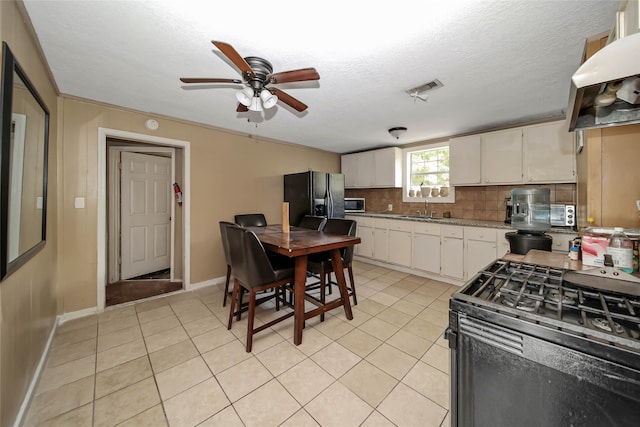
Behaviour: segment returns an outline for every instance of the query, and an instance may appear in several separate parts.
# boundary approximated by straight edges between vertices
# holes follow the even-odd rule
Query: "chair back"
[[[227,265],[231,265],[231,259],[229,249],[229,243],[227,229],[230,227],[237,227],[237,225],[233,223],[226,221],[220,221],[219,223],[221,239],[225,258]]]
[[[315,230],[319,231],[323,231],[325,225],[327,221],[327,218],[318,216],[305,215],[301,220],[297,227]]]
[[[246,287],[254,287],[273,282],[278,280],[280,275],[274,270],[266,252],[262,244],[254,232],[237,226],[228,228],[228,232],[233,275]]]
[[[258,226],[262,227],[267,226],[267,222],[264,214],[260,213],[254,213],[250,214],[243,214],[235,215],[234,218],[235,223],[243,227]]]
[[[357,222],[353,220],[334,218],[329,218],[325,224],[323,232],[327,233],[356,236],[357,226]],[[341,251],[345,267],[352,262],[354,250],[354,245],[350,245]]]

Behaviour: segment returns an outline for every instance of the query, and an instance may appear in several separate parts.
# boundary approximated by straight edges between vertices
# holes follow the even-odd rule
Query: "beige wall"
[[[156,117],[160,126],[156,132],[149,132],[143,125],[150,115],[124,109],[66,97],[63,101],[63,135],[61,149],[61,235],[65,235],[61,247],[59,266],[64,305],[63,312],[71,312],[97,306],[97,197],[98,127],[189,141],[191,150],[191,186],[190,190],[191,206],[191,282],[197,283],[224,276],[226,268],[219,237],[218,220],[233,220],[233,214],[263,211],[270,223],[279,223],[281,219],[281,204],[283,197],[283,174],[304,171],[309,169],[338,172],[340,167],[340,158],[338,154],[255,138],[171,119]],[[85,209],[74,209],[74,197],[85,197]]]
[[[57,220],[57,141],[57,105],[56,90],[50,79],[46,64],[42,61],[30,32],[16,3],[12,1],[1,1],[0,6],[0,35],[2,40],[7,42],[14,55],[43,99],[50,112],[48,195],[46,244],[42,250],[15,272],[0,283],[0,426],[11,426],[16,417],[54,324],[57,311],[58,295],[56,272]]]

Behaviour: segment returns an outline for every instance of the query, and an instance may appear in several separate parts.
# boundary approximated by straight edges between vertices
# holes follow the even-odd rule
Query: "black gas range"
[[[613,426],[638,425],[640,418],[640,282],[637,278],[607,267],[580,272],[500,258],[478,273],[459,291],[451,296],[449,326],[447,334],[451,351],[452,426]]]

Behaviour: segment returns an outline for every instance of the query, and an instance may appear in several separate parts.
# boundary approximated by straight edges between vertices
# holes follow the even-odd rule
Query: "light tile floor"
[[[101,314],[68,322],[58,327],[47,362],[26,418],[26,426],[260,426],[449,426],[449,351],[443,333],[447,323],[448,298],[458,287],[356,261],[354,267],[359,304],[353,307],[354,319],[348,322],[341,308],[332,311],[321,324],[318,317],[307,322],[301,346],[293,346],[293,318],[255,335],[252,353],[245,353],[246,321],[234,322],[231,332],[225,328],[229,307],[222,308],[223,291],[216,286],[112,308]],[[273,306],[259,306],[256,323],[266,322],[276,314]]]

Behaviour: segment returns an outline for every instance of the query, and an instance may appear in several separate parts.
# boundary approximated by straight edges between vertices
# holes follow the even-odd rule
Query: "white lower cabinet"
[[[374,242],[373,237],[373,225],[374,223],[373,218],[367,217],[345,216],[345,219],[353,220],[357,222],[356,234],[361,240],[360,244],[355,245],[354,254],[360,256],[369,258],[373,257]]]
[[[373,257],[381,261],[388,261],[388,230],[385,228],[381,228],[377,221],[373,231],[373,238],[374,242],[373,249]]]
[[[405,221],[398,221],[394,220],[387,223],[388,229],[388,262],[408,267],[411,267],[412,261],[412,247],[411,243],[412,235],[412,226],[411,222]]]
[[[551,233],[547,232],[547,234],[551,236],[553,240],[552,243],[552,252],[561,252],[568,253],[570,248],[569,247],[569,242],[573,240],[574,238],[578,237],[577,233],[575,234],[557,233]]]
[[[437,224],[425,223],[415,223],[413,231],[413,268],[437,274],[440,274],[441,264],[441,226]]]
[[[382,218],[348,216],[347,218],[357,220],[357,234],[361,239],[361,243],[356,246],[355,255],[456,280],[452,283],[470,279],[479,271],[496,259],[502,257],[509,252],[509,244],[505,236],[509,229],[453,225],[424,221],[410,221]],[[578,234],[556,233],[549,233],[553,239],[553,251],[567,252],[569,242]]]
[[[474,227],[465,227],[464,233],[465,247],[465,280],[468,280],[494,260],[499,257],[497,254],[498,243],[497,245],[497,229]]]
[[[506,237],[506,233],[510,230],[501,229],[497,229],[497,240],[498,250],[497,255],[499,258],[510,252],[510,246],[509,242]]]
[[[441,255],[441,275],[461,280],[464,279],[464,228],[461,226],[447,226],[442,226]]]
[[[361,238],[361,243],[355,246],[355,254],[361,256],[369,258],[373,258],[374,245],[374,241],[373,228],[371,227],[358,225],[357,236]]]

